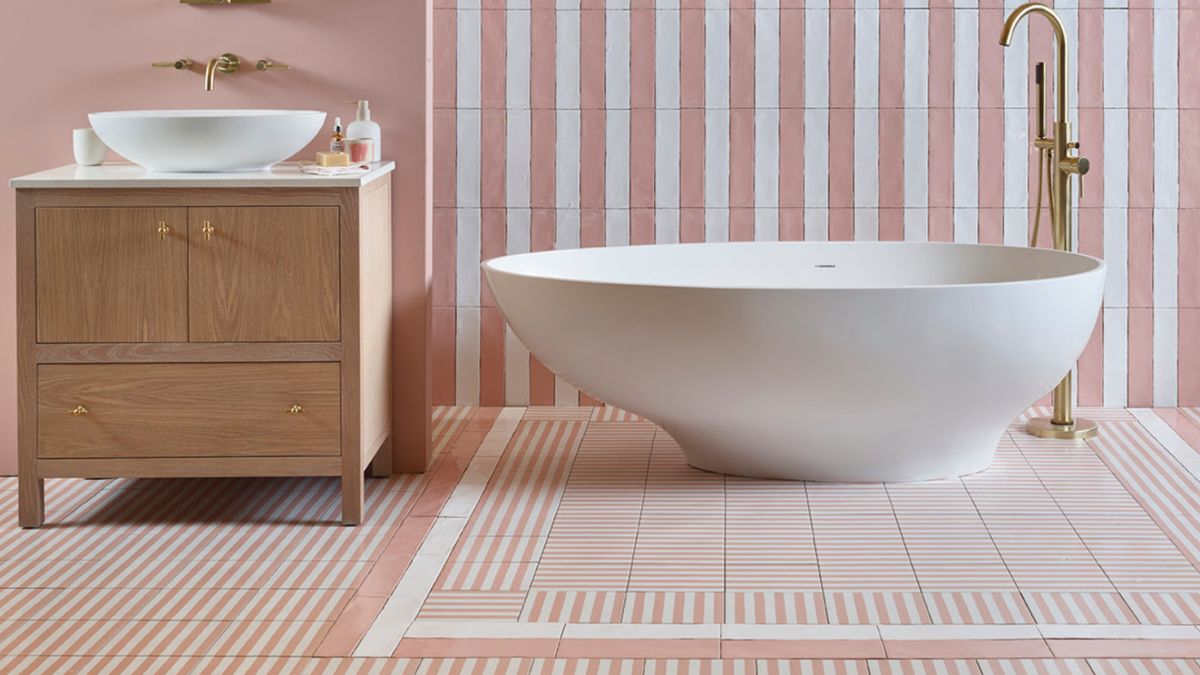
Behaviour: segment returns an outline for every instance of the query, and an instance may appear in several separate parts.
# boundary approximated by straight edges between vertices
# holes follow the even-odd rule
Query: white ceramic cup
[[[104,162],[107,151],[107,147],[92,128],[73,129],[73,141],[74,157],[77,164],[83,166],[95,166],[100,165]]]

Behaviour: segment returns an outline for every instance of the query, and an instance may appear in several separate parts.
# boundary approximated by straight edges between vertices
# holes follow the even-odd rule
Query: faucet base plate
[[[1098,426],[1094,421],[1082,418],[1076,418],[1074,424],[1068,425],[1054,424],[1049,417],[1031,418],[1027,423],[1026,430],[1029,434],[1039,437],[1062,440],[1083,440],[1095,437],[1098,433]]]

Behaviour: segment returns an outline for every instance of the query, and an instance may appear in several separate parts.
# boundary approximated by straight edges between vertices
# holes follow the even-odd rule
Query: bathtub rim
[[[792,241],[770,242],[748,241],[744,242],[695,242],[660,244],[642,244],[533,251],[499,256],[483,261],[481,267],[486,275],[493,273],[540,281],[581,284],[596,286],[716,291],[773,291],[838,292],[911,291],[962,288],[1001,287],[1019,284],[1047,284],[1066,279],[1100,273],[1106,274],[1106,262],[1101,258],[1074,251],[1064,251],[1043,247],[1012,246],[1003,244],[957,242],[868,241]],[[687,283],[652,283],[606,279],[586,279],[514,270],[496,264],[529,257],[560,254],[567,255],[584,250],[616,250],[635,247],[681,247],[767,245],[772,244],[794,245],[799,244],[825,244],[882,247],[915,247],[1012,249],[1035,251],[1045,254],[1078,258],[1093,265],[1087,269],[1046,277],[992,281],[973,281],[956,283],[843,286],[816,286],[750,285],[740,286]]]

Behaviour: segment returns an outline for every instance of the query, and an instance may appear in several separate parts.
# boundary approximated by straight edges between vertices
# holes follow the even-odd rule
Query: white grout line
[[[524,408],[505,408],[482,440],[478,453],[486,451],[486,455],[474,459],[462,481],[452,494],[445,507],[455,515],[448,515],[445,510],[437,518],[393,592],[354,652],[354,657],[388,657],[393,653],[403,636],[414,623],[421,607],[436,581],[483,493],[481,486],[487,483],[498,462],[498,456],[508,444],[524,412]]]
[[[1151,409],[1143,408],[1130,408],[1129,411],[1133,416],[1163,448],[1167,450],[1195,479],[1200,480],[1200,454],[1193,448],[1169,425]]]

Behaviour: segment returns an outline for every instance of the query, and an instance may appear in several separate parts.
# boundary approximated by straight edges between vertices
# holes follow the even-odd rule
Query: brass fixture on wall
[[[198,5],[222,5],[245,4],[267,4],[273,0],[179,0],[181,4]]]
[[[241,63],[240,58],[233,54],[229,53],[225,53],[220,56],[210,59],[206,67],[204,85],[205,91],[212,91],[215,83],[215,77],[218,72],[225,74],[232,74],[237,72],[240,68]]]
[[[1018,6],[1006,19],[999,38],[1001,46],[1010,47],[1014,30],[1025,17],[1031,14],[1040,14],[1049,22],[1054,32],[1056,44],[1055,105],[1055,121],[1050,139],[1045,134],[1045,80],[1044,65],[1039,63],[1036,69],[1038,133],[1033,145],[1039,152],[1038,208],[1032,245],[1036,245],[1036,224],[1040,221],[1041,181],[1043,162],[1048,186],[1049,206],[1053,245],[1056,250],[1069,251],[1073,249],[1071,218],[1071,176],[1078,175],[1082,194],[1082,178],[1090,168],[1089,160],[1071,153],[1079,148],[1079,142],[1071,140],[1069,118],[1067,76],[1070,64],[1070,58],[1063,21],[1052,8],[1039,2],[1030,2]],[[1026,429],[1031,435],[1047,438],[1082,440],[1096,436],[1099,429],[1094,421],[1073,417],[1073,374],[1068,372],[1052,393],[1052,416],[1029,419]]]
[[[241,71],[242,59],[233,53],[226,53],[208,60],[203,70],[204,80],[204,88],[207,92],[213,90],[217,74],[233,74]],[[150,63],[152,67],[156,68],[198,72],[196,62],[189,58],[181,58],[176,60]],[[260,72],[277,71],[287,71],[292,69],[291,65],[264,57],[256,62],[255,69]]]
[[[265,58],[259,60],[256,65],[256,70],[260,71],[277,70],[291,70],[291,65]]]

